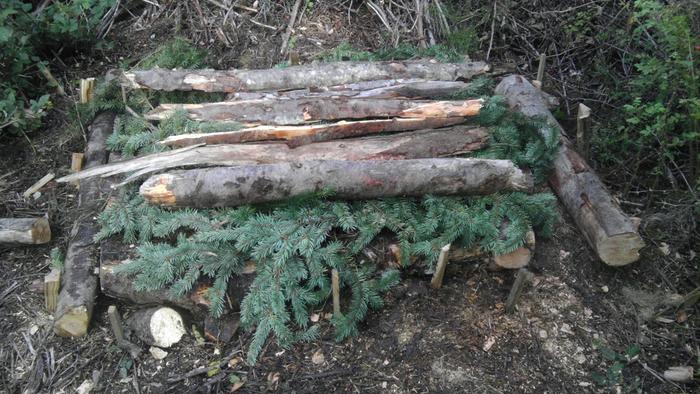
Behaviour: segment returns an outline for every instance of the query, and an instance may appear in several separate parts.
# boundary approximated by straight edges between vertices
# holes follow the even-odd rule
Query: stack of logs
[[[482,100],[430,100],[436,97],[448,97],[469,88],[471,78],[490,72],[485,63],[450,64],[418,61],[414,62],[348,62],[262,70],[152,70],[128,72],[120,78],[126,88],[172,91],[227,92],[228,101],[202,104],[162,104],[144,116],[156,122],[181,109],[192,120],[243,123],[243,128],[218,133],[174,135],[159,143],[175,149],[126,160],[91,159],[91,149],[103,149],[105,135],[98,125],[110,123],[112,115],[98,115],[88,147],[86,170],[58,179],[60,183],[81,181],[81,204],[93,204],[102,182],[118,185],[145,178],[139,192],[148,202],[162,206],[209,208],[278,201],[323,189],[333,189],[335,199],[359,199],[401,196],[489,194],[500,191],[531,191],[533,183],[530,175],[506,160],[456,158],[487,146],[490,132],[472,122],[482,107]],[[624,215],[593,171],[574,150],[563,133],[550,184],[598,256],[609,265],[624,265],[636,260],[642,243],[633,220]],[[76,223],[67,258],[56,318],[56,333],[75,337],[86,333],[97,288],[96,265],[97,247],[91,240],[96,231],[93,219]],[[131,279],[113,272],[128,256],[128,249],[113,238],[101,243],[99,281],[104,294],[139,304],[168,304],[185,309],[200,317],[206,315],[205,283],[186,297],[173,297],[167,292],[140,292],[133,289]],[[528,115],[542,115],[561,131],[548,109],[548,96],[517,75],[503,78],[495,92],[505,95],[511,107]],[[529,263],[534,247],[534,234],[530,234],[524,247],[506,256],[485,256],[496,266],[519,269]],[[452,250],[445,246],[432,285],[439,287],[446,262],[484,256],[480,251]],[[247,284],[237,283],[231,286],[242,295]]]

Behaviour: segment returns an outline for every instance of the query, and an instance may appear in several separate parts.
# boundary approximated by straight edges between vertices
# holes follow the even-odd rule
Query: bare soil
[[[326,320],[321,340],[283,350],[270,342],[256,366],[247,366],[243,360],[252,335],[240,331],[228,345],[196,340],[201,328],[188,323],[188,335],[160,361],[154,359],[144,346],[144,353],[130,366],[128,356],[116,347],[105,314],[109,299],[99,298],[88,337],[72,340],[56,337],[51,330],[52,320],[33,284],[48,272],[48,251],[53,247],[65,248],[76,205],[76,192],[73,186],[50,183],[37,198],[22,199],[21,192],[48,172],[68,173],[71,153],[85,148],[82,129],[70,127],[69,110],[76,98],[78,78],[103,75],[107,69],[145,56],[179,29],[220,59],[218,67],[270,67],[282,60],[278,53],[282,34],[249,23],[224,30],[225,41],[212,29],[202,32],[195,12],[169,7],[157,15],[135,15],[118,22],[110,34],[113,47],[62,61],[61,74],[71,97],[58,99],[43,129],[30,135],[31,144],[22,137],[0,141],[0,217],[19,217],[49,213],[54,239],[49,245],[0,249],[0,332],[5,334],[0,341],[0,392],[73,392],[87,381],[95,381],[94,392],[138,392],[142,393],[231,391],[233,374],[244,383],[237,392],[555,392],[697,392],[698,384],[680,385],[662,379],[663,371],[672,366],[698,365],[698,306],[679,311],[674,305],[681,296],[698,287],[698,262],[692,240],[678,244],[651,237],[640,261],[627,267],[611,268],[598,261],[563,210],[553,239],[539,240],[532,269],[536,275],[532,285],[525,290],[515,314],[505,314],[504,304],[515,275],[512,271],[488,272],[481,263],[449,266],[443,289],[431,290],[428,276],[407,274],[401,284],[387,295],[385,309],[370,313],[358,336],[337,344]],[[305,62],[319,52],[347,41],[368,50],[386,43],[378,21],[365,13],[348,13],[347,8],[316,7],[301,18],[297,50]],[[613,363],[603,357],[606,348],[622,354],[633,343],[641,346],[640,356],[626,363],[617,385],[603,386],[594,381],[592,372],[606,373]],[[666,210],[640,203],[630,206],[649,226],[644,234],[654,234],[654,223],[667,223],[663,233],[689,231],[668,218],[676,218],[672,196]],[[195,369],[230,355],[234,357],[216,374],[202,374],[173,383]],[[271,10],[264,23],[286,27],[284,9]],[[316,312],[323,322],[330,305]],[[127,305],[119,305],[121,312],[129,312]]]

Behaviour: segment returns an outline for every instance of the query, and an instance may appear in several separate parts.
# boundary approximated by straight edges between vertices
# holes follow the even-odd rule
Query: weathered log
[[[410,132],[392,135],[350,139],[311,144],[292,149],[286,145],[280,143],[189,147],[166,152],[157,153],[90,169],[58,179],[58,182],[66,182],[98,176],[108,177],[128,173],[133,173],[125,182],[147,174],[172,168],[182,167],[232,166],[237,165],[273,163],[295,161],[332,159],[337,160],[372,160],[410,159],[453,156],[478,150],[486,145],[488,140],[488,130],[464,125],[444,129]]]
[[[174,309],[167,307],[155,307],[153,308],[139,310],[129,317],[127,321],[135,334],[145,343],[149,345],[167,348],[178,342],[186,332],[181,315]]]
[[[43,244],[51,241],[51,231],[48,219],[42,217],[40,218],[0,218],[0,244],[14,245],[19,244]]]
[[[91,317],[97,290],[97,277],[95,273],[97,254],[97,246],[92,239],[99,230],[99,226],[95,219],[95,214],[99,209],[100,188],[99,179],[82,182],[79,194],[78,207],[81,213],[73,227],[66,255],[61,289],[54,318],[54,331],[57,335],[74,337],[86,335]],[[86,169],[107,162],[106,139],[112,132],[115,114],[106,112],[98,115],[90,127],[90,136],[86,150],[85,159]]]
[[[471,194],[488,194],[500,191],[526,191],[532,188],[532,177],[524,173],[511,162],[504,160],[467,159],[417,159],[413,160],[378,161],[347,161],[329,160],[188,170],[156,175],[146,180],[140,187],[140,194],[150,203],[170,206],[193,207],[219,207],[279,201],[292,197],[325,190],[332,190],[335,198],[356,199],[404,196]]]
[[[163,145],[174,147],[182,147],[200,144],[224,144],[276,140],[286,140],[288,145],[293,147],[315,142],[320,142],[390,132],[408,131],[423,129],[436,129],[455,125],[464,122],[464,118],[458,117],[448,118],[425,118],[409,119],[399,118],[358,121],[342,121],[334,123],[325,124],[294,126],[260,126],[232,131],[209,133],[182,134],[169,137],[162,141]]]
[[[550,125],[560,130],[562,143],[556,155],[553,165],[553,172],[549,180],[551,186],[591,246],[602,261],[609,265],[616,266],[629,264],[639,259],[639,251],[644,245],[633,220],[625,215],[594,171],[575,150],[561,127],[547,108],[538,90],[523,77],[514,75],[503,79],[495,89],[496,93],[505,96],[510,106],[528,116],[544,116]]]
[[[147,120],[162,120],[171,116],[177,111],[185,111],[190,119],[201,121],[235,121],[250,125],[260,124],[275,125],[296,125],[318,121],[331,121],[347,119],[364,119],[393,117],[406,118],[442,118],[469,117],[478,115],[483,103],[480,99],[460,101],[437,101],[397,99],[312,98],[295,100],[265,100],[231,101],[197,104],[162,104],[145,115]]]
[[[170,91],[180,90],[185,91],[196,90],[210,92],[269,91],[300,89],[318,86],[331,86],[366,81],[405,78],[414,78],[427,80],[446,81],[468,80],[475,76],[487,73],[491,68],[484,62],[458,63],[434,63],[423,61],[392,61],[390,62],[342,62],[314,64],[273,69],[253,70],[171,70],[159,69],[132,71],[123,75],[122,82],[126,87]]]
[[[285,98],[294,99],[324,97],[384,98],[445,98],[468,89],[471,84],[460,81],[426,81],[418,79],[393,79],[389,80],[368,81],[332,86],[326,86],[284,91],[262,92],[236,92],[227,96],[227,100],[248,100]]]

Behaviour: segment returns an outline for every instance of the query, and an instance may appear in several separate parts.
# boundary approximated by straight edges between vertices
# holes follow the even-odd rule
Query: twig
[[[292,33],[294,24],[295,24],[297,16],[302,0],[297,0],[294,5],[290,16],[290,20],[287,28],[285,33],[284,33],[281,47],[280,52],[282,55],[286,55],[288,43]]]
[[[494,36],[495,32],[495,25],[497,9],[497,2],[498,1],[494,0],[493,7],[493,12],[491,26],[491,31],[490,35],[489,46],[486,55],[486,61],[488,61],[490,57],[490,53],[492,49]]]
[[[201,374],[207,373],[214,370],[219,369],[228,364],[228,362],[241,352],[240,350],[235,350],[217,364],[205,367],[196,368],[189,372],[181,376],[168,378],[167,383],[174,383],[182,381]]]

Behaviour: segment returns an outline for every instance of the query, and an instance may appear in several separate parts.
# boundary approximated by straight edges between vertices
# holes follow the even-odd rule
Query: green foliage
[[[473,53],[478,49],[479,43],[479,38],[474,28],[462,28],[447,35],[446,40],[447,46],[456,52],[462,54],[469,54]]]
[[[137,67],[144,69],[158,67],[166,69],[182,68],[195,69],[207,67],[207,51],[196,47],[188,40],[182,37],[176,37],[161,45],[155,52],[138,62]]]
[[[629,48],[634,62],[633,75],[627,86],[618,86],[616,96],[624,103],[620,117],[612,122],[612,126],[600,130],[596,145],[603,161],[620,162],[633,154],[642,171],[658,175],[665,174],[667,168],[686,168],[686,174],[692,187],[700,184],[700,158],[698,148],[700,137],[700,100],[698,93],[700,82],[697,72],[697,48],[700,43],[698,25],[692,21],[700,17],[700,10],[696,7],[686,7],[678,3],[666,4],[656,0],[636,0],[631,21],[631,32],[620,31],[615,35],[619,41],[618,46]]]
[[[610,363],[604,373],[592,372],[592,380],[599,386],[609,388],[620,386],[625,393],[637,392],[641,393],[641,382],[639,378],[635,378],[632,382],[625,382],[623,374],[623,370],[631,363],[638,358],[641,350],[639,346],[634,344],[628,346],[624,353],[618,353],[603,345],[597,344],[597,348],[603,358]]]
[[[38,127],[50,104],[49,95],[45,94],[45,84],[40,74],[40,67],[46,67],[45,59],[52,57],[51,51],[62,47],[67,50],[89,46],[96,40],[94,31],[104,14],[113,4],[115,0],[69,0],[49,2],[41,12],[34,14],[32,2],[17,0],[4,0],[0,12],[0,82],[0,132],[18,133],[22,134]]]
[[[55,269],[62,270],[62,269],[64,265],[64,256],[60,249],[56,247],[51,249],[49,257],[50,261],[49,265],[53,269]]]

